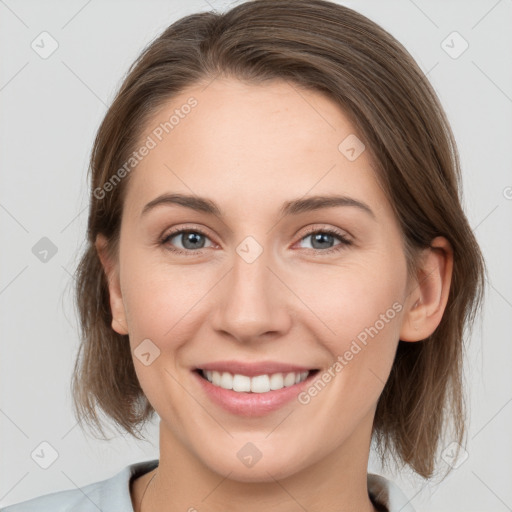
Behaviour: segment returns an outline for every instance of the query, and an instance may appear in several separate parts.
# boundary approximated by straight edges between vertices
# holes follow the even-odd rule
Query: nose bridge
[[[219,306],[216,324],[216,328],[229,333],[240,341],[257,337],[266,333],[281,333],[289,327],[289,317],[284,306],[286,299],[283,295],[282,285],[269,268],[273,268],[272,251],[263,247],[252,237],[248,237],[237,246],[232,261],[232,269],[226,277],[219,299]]]

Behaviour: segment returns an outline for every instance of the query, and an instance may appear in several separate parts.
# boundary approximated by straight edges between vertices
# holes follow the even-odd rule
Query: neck
[[[151,510],[162,512],[173,512],[196,509],[202,512],[217,512],[244,508],[244,512],[260,512],[265,506],[276,512],[286,512],[299,509],[344,512],[356,510],[363,512],[376,512],[367,492],[367,466],[371,432],[358,431],[340,447],[306,468],[293,474],[277,478],[267,471],[265,481],[249,482],[229,478],[229,471],[224,476],[212,470],[201,461],[161,422],[160,427],[160,458],[158,468],[141,478],[135,500],[137,504],[134,512],[147,512]],[[146,489],[141,510],[137,507]]]

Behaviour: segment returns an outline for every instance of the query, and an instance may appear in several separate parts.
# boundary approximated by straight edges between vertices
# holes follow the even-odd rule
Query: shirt
[[[2,508],[0,512],[99,512],[133,512],[133,508],[130,494],[130,481],[158,467],[159,459],[154,459],[128,465],[112,477],[77,488],[50,493]],[[367,479],[369,496],[376,509],[383,512],[415,512],[409,501],[396,484],[382,476],[368,472]]]

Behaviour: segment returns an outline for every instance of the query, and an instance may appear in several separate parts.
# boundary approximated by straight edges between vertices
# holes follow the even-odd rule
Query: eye
[[[311,238],[311,248],[306,248],[322,253],[328,253],[340,251],[353,243],[341,232],[333,228],[317,229],[319,228],[311,228],[307,235],[301,238],[301,242]],[[332,246],[331,244],[338,238],[339,243]]]
[[[201,229],[193,228],[186,229],[183,228],[170,231],[163,237],[160,243],[166,246],[167,249],[174,253],[192,255],[200,253],[202,249],[214,246],[208,236]],[[312,227],[306,235],[301,238],[300,243],[310,238],[312,247],[305,249],[324,254],[340,251],[353,243],[344,235],[344,233],[333,228],[327,228],[321,229]],[[339,243],[332,245],[337,239]],[[210,241],[210,245],[206,245],[206,241]],[[176,244],[181,244],[181,247],[176,247]]]
[[[195,229],[176,229],[166,234],[161,241],[161,245],[166,245],[170,251],[180,254],[195,254],[202,251],[201,249],[205,248],[205,239],[210,240],[205,233],[199,229],[193,228]],[[182,247],[175,248],[171,246],[177,243],[181,243]],[[175,243],[172,239],[176,239]]]

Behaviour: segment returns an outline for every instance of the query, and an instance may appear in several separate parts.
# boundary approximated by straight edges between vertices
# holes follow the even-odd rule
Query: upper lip
[[[211,371],[228,372],[232,374],[240,374],[248,376],[254,376],[263,374],[284,373],[310,371],[314,368],[288,363],[284,363],[272,361],[253,362],[233,361],[218,361],[216,362],[206,363],[199,366],[198,369],[207,371]]]

